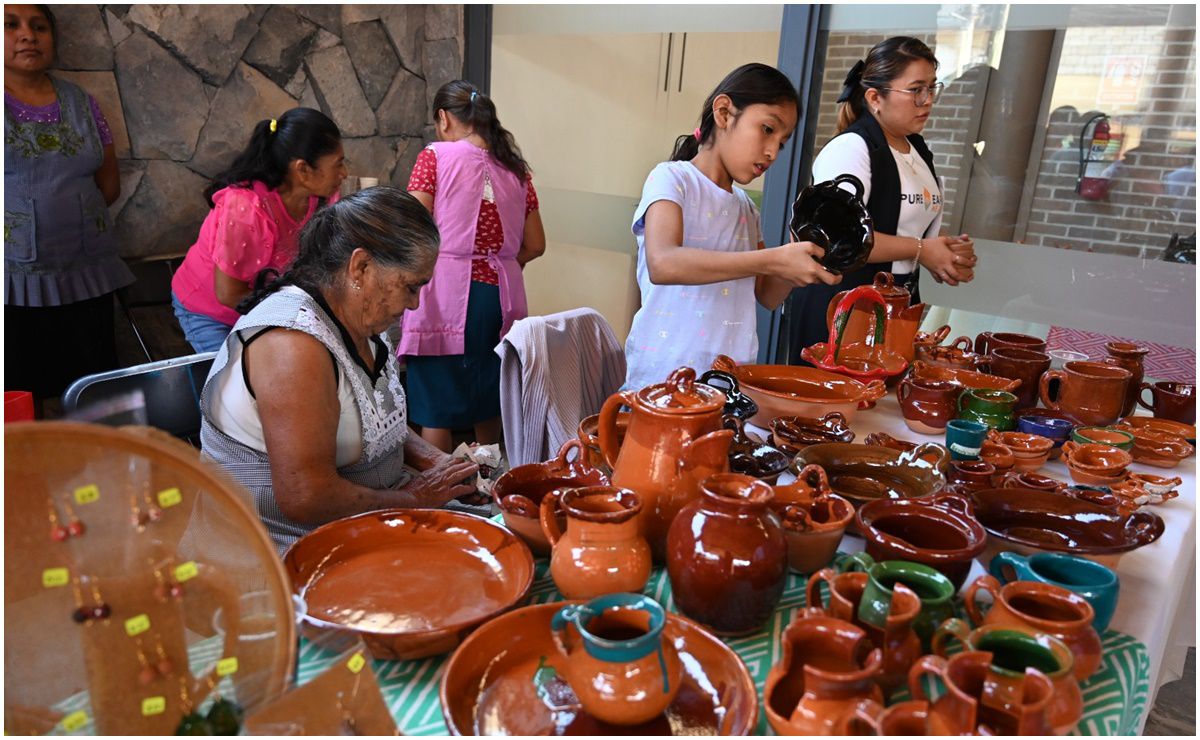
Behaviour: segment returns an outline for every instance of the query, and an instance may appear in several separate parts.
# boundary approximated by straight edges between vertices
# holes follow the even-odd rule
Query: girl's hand
[[[841,281],[841,275],[835,275],[824,268],[816,260],[824,255],[823,249],[814,243],[806,241],[804,242],[794,242],[782,245],[772,251],[776,257],[774,275],[798,286],[805,286],[820,282],[829,285],[835,285]]]
[[[477,488],[469,481],[478,473],[479,467],[476,463],[456,460],[447,454],[432,467],[418,473],[401,489],[411,495],[420,506],[432,508],[440,507],[450,500],[475,492]]]
[[[973,269],[977,259],[974,254],[973,243],[968,238],[940,236],[924,240],[919,259],[920,264],[926,268],[939,283],[943,282],[953,286],[973,279]]]

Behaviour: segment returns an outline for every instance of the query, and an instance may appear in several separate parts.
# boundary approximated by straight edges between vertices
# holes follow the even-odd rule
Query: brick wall
[[[1186,165],[1194,166],[1196,106],[1194,31],[1190,29],[1138,28],[1080,28],[1067,30],[1052,99],[1052,112],[1041,154],[1032,202],[1025,213],[1026,228],[1016,234],[1019,241],[1030,244],[1155,258],[1166,246],[1172,233],[1190,234],[1196,230],[1195,185],[1183,196],[1169,194],[1163,184],[1164,175]],[[923,135],[934,153],[935,165],[945,184],[944,227],[954,229],[973,154],[976,120],[986,89],[988,63],[998,37],[990,32],[937,31],[907,33],[925,41],[937,54],[939,46],[960,55],[953,70],[944,65],[938,74],[947,86]],[[1105,111],[1114,116],[1114,130],[1124,132],[1127,149],[1137,147],[1124,163],[1106,202],[1090,202],[1074,193],[1078,164],[1078,131],[1096,106],[1106,59],[1110,54],[1147,58],[1135,101],[1120,104],[1108,103]],[[835,135],[837,100],[846,71],[883,37],[875,34],[829,34],[816,137],[816,152]],[[970,222],[956,228],[971,232]],[[1125,100],[1135,96],[1123,89]],[[938,54],[945,62],[950,52]]]

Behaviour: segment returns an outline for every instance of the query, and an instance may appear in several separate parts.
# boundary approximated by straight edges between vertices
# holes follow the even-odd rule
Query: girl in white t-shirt
[[[863,201],[872,215],[875,227],[874,244],[867,266],[845,275],[842,289],[871,283],[877,271],[889,271],[919,299],[917,278],[920,265],[930,272],[935,280],[953,285],[973,280],[976,257],[969,235],[940,236],[943,198],[931,155],[921,135],[943,86],[936,81],[937,59],[927,45],[912,37],[893,37],[878,44],[847,75],[839,101],[838,135],[821,150],[813,165],[813,182],[826,182],[848,172],[863,182]],[[826,308],[835,291],[814,285],[798,292],[792,345],[797,351],[815,342],[827,341]]]
[[[757,210],[745,192],[732,184],[745,185],[764,173],[777,157],[795,127],[800,109],[796,90],[781,71],[764,64],[747,64],[731,72],[706,99],[696,131],[678,140],[671,161],[658,164],[648,177],[631,227],[639,245],[637,276],[642,300],[626,343],[627,373],[625,387],[635,389],[664,381],[673,370],[684,365],[703,373],[721,353],[742,364],[757,360],[756,302],[773,311],[794,287],[816,283],[834,285],[841,279],[823,268],[814,260],[824,252],[812,242],[789,243],[773,249],[763,249]]]

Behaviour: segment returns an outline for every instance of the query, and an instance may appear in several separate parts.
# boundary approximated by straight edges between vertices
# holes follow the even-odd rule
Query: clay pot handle
[[[929,341],[933,343],[933,345],[940,345],[951,332],[951,327],[947,324],[945,324],[927,335]]]
[[[740,383],[731,373],[720,370],[708,370],[699,377],[698,382],[720,390],[725,393],[727,397],[740,394]],[[718,384],[711,382],[715,380],[725,383],[728,388],[722,387]]]
[[[813,489],[812,499],[822,495],[827,495],[833,492],[829,483],[826,471],[819,465],[810,463],[800,470],[796,477],[798,481],[802,482]]]
[[[990,343],[992,339],[992,332],[988,332],[984,331],[977,335],[974,344],[974,352],[981,355],[986,355],[990,354]]]
[[[1009,551],[1005,551],[996,555],[989,564],[989,573],[1000,582],[1005,583],[1020,580],[1034,581],[1038,579],[1030,567],[1026,557],[1017,553]]]
[[[1019,480],[1020,472],[1014,469],[1004,473],[1002,477],[1001,488],[1014,488],[1023,487],[1023,483]]]
[[[930,700],[924,690],[921,679],[926,673],[931,674],[945,682],[944,676],[946,668],[946,659],[936,655],[924,655],[913,664],[908,673],[908,684],[911,697],[915,700]]]
[[[906,378],[897,385],[896,394],[897,401],[902,405],[911,394],[912,388],[910,380]]]
[[[969,637],[972,629],[963,619],[953,618],[945,621],[937,628],[931,639],[931,652],[937,656],[946,657],[946,642],[950,639],[956,639],[960,641],[966,650],[970,650]]]
[[[1149,382],[1142,382],[1137,391],[1137,396],[1136,400],[1138,405],[1147,410],[1151,411],[1152,413],[1156,412],[1156,396],[1155,389]],[[1144,399],[1144,393],[1147,389],[1151,392],[1151,404],[1147,404]]]
[[[855,190],[854,197],[861,201],[864,191],[864,185],[858,177],[848,173],[844,173],[839,175],[832,180],[835,188],[843,183],[852,185]]]
[[[808,512],[802,505],[796,504],[787,504],[780,512],[781,523],[786,530],[797,532],[809,532],[812,528],[812,523]]]
[[[721,354],[715,358],[712,365],[712,369],[718,371],[728,374],[736,378],[735,371],[737,367],[737,363],[733,359],[726,355]]]
[[[677,392],[688,393],[696,381],[696,374],[693,368],[684,366],[678,368],[671,373],[666,382],[667,385],[674,387]]]
[[[968,588],[964,596],[964,606],[972,624],[979,626],[983,624],[984,617],[975,598],[978,591],[982,590],[992,595],[994,602],[999,603],[1001,585],[996,578],[985,574],[976,579]]]
[[[1131,539],[1136,540],[1140,539],[1143,535],[1151,533],[1158,525],[1161,520],[1154,514],[1147,512],[1138,511],[1130,515],[1125,528],[1131,535]]]
[[[1061,456],[1066,463],[1070,463],[1074,454],[1078,449],[1080,445],[1073,440],[1067,440],[1062,446]]]
[[[965,335],[962,335],[955,339],[947,346],[951,348],[955,348],[959,349],[965,353],[967,352],[971,352],[973,348],[973,344],[971,338]]]
[[[502,499],[501,504],[501,508],[511,513],[527,517],[535,517],[539,516],[539,507],[530,499],[522,494],[510,494]]]
[[[635,395],[633,391],[623,391],[611,395],[605,402],[602,408],[598,422],[598,435],[602,455],[609,467],[615,470],[617,459],[620,449],[617,425],[619,409],[623,405],[633,408]]]
[[[546,494],[541,501],[539,515],[541,527],[552,548],[556,545],[562,536],[557,520],[557,510],[563,491],[555,489]]]
[[[885,395],[887,391],[885,383],[882,379],[876,379],[867,383],[864,391],[863,396],[858,405],[858,409],[866,409]]]
[[[581,441],[576,437],[572,437],[564,442],[556,456],[553,463],[554,467],[561,470],[572,469],[586,469],[587,467],[584,461],[584,455]],[[571,450],[575,450],[576,454],[573,459],[568,459]]]
[[[947,508],[973,518],[973,508],[969,500],[961,495],[956,493],[944,491],[928,499],[931,504],[942,505]]]
[[[897,465],[906,466],[920,460],[925,460],[929,462],[936,468],[940,470],[945,468],[949,463],[948,451],[944,446],[931,442],[925,442],[920,444],[915,448],[909,451],[901,453],[899,457],[893,462]]]
[[[865,552],[859,552],[847,556],[840,561],[837,565],[837,573],[856,572],[867,572],[876,564],[874,559]]]
[[[845,725],[838,734],[845,735],[851,734],[850,730],[854,729],[854,723],[861,722],[867,727],[871,728],[871,732],[882,736],[883,730],[880,721],[883,716],[883,706],[874,699],[865,699],[855,705],[853,714],[847,718]]]
[[[824,613],[826,607],[821,603],[819,587],[821,582],[825,582],[828,586],[830,590],[832,599],[833,583],[836,573],[834,569],[826,567],[811,575],[806,586],[806,604],[809,609],[816,609]],[[799,613],[796,618],[800,618]],[[809,616],[815,616],[810,613]]]
[[[1059,410],[1060,407],[1057,399],[1051,400],[1049,391],[1049,387],[1052,380],[1056,380],[1060,381],[1059,396],[1062,392],[1061,383],[1065,381],[1066,375],[1063,371],[1057,370],[1049,370],[1043,374],[1039,380],[1038,387],[1039,397],[1043,405],[1048,409]]]

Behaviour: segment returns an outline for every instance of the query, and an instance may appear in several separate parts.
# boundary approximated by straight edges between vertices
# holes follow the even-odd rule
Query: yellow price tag
[[[225,677],[238,671],[238,659],[235,657],[230,657],[225,659],[219,660],[216,666],[216,672],[219,677]]]
[[[74,492],[74,497],[77,503],[81,505],[92,503],[98,500],[100,495],[98,486],[93,484],[77,488]]]
[[[150,618],[145,614],[141,614],[125,621],[125,630],[129,636],[136,636],[149,630],[151,626]]]
[[[347,668],[354,674],[358,674],[364,666],[366,661],[361,652],[358,652],[347,661]]]
[[[159,696],[144,698],[141,704],[141,711],[143,716],[151,716],[161,714],[166,710],[166,702],[165,697]]]
[[[87,724],[88,720],[86,713],[82,711],[77,711],[68,715],[60,722],[60,726],[67,732],[74,732],[82,728]]]
[[[66,568],[51,568],[43,571],[42,579],[42,583],[45,588],[60,587],[69,583],[69,570]]]
[[[169,488],[157,493],[157,500],[160,507],[164,509],[178,504],[182,502],[182,495],[179,488]]]
[[[176,582],[182,583],[195,577],[198,575],[198,565],[193,561],[188,561],[176,567],[173,572]]]

